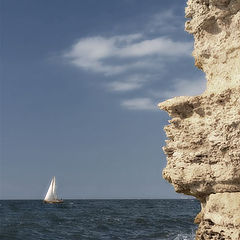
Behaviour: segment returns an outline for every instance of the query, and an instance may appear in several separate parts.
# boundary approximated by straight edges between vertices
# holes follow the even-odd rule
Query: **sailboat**
[[[44,199],[44,202],[47,203],[62,203],[63,201],[62,199],[58,199],[57,197],[56,190],[56,182],[55,175],[52,179],[46,195]]]

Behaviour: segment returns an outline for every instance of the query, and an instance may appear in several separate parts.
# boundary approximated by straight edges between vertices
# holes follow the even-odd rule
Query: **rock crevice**
[[[206,73],[207,83],[207,89],[202,95],[193,97],[177,97],[159,104],[160,108],[168,112],[172,118],[169,125],[164,128],[168,137],[164,151],[167,156],[167,165],[163,172],[163,177],[171,183],[177,192],[194,196],[200,200],[202,205],[202,211],[196,218],[199,228],[196,235],[196,239],[219,239],[240,240],[240,0],[189,0],[185,16],[190,19],[186,22],[186,30],[195,36],[194,51],[195,65]]]

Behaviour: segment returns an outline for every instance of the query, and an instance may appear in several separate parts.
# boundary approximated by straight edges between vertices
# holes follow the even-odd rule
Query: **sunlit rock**
[[[160,108],[168,112],[172,119],[165,129],[168,139],[164,148],[168,162],[162,176],[171,183],[177,192],[195,196],[202,202],[202,210],[194,222],[199,223],[196,239],[219,239],[240,240],[240,113],[240,0],[189,0],[185,16],[190,19],[186,22],[186,30],[194,36],[195,42],[193,55],[195,59],[195,65],[206,73],[207,83],[207,89],[202,95],[193,97],[177,97],[159,104]]]

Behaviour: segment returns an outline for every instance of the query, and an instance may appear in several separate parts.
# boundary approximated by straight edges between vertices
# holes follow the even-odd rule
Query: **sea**
[[[61,204],[47,204],[40,200],[0,200],[0,239],[3,240],[91,240],[185,240],[193,240],[197,226],[193,222],[196,215],[200,210],[200,206],[198,201],[193,199],[186,199],[174,200],[163,199],[159,200],[66,200]]]

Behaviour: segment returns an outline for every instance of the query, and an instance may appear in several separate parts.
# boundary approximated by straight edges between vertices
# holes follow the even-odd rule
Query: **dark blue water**
[[[126,240],[130,239],[143,240],[161,239],[168,240],[185,240],[194,239],[194,234],[196,227],[193,223],[193,219],[200,209],[199,203],[195,200],[67,200],[62,204],[45,204],[39,200],[5,200],[0,202],[0,240],[58,240],[62,239],[66,240],[91,239],[102,240],[100,239],[119,240]]]

